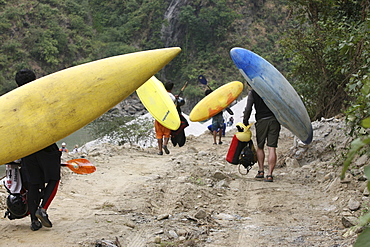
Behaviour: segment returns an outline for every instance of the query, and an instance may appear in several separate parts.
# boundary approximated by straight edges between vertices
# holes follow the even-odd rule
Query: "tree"
[[[290,0],[291,17],[290,26],[282,43],[285,50],[285,55],[290,61],[292,65],[292,72],[289,76],[304,99],[312,119],[318,119],[325,117],[330,117],[340,113],[350,105],[356,97],[356,93],[349,93],[348,86],[355,83],[351,79],[367,62],[369,55],[368,46],[369,34],[367,25],[369,13],[369,3],[365,0],[358,1],[352,0],[345,1],[339,0]]]
[[[348,122],[352,128],[351,134],[360,135],[352,143],[343,166],[342,179],[352,160],[358,153],[369,152],[370,137],[369,133],[361,134],[356,127],[362,125],[362,130],[370,128],[369,110],[370,106],[370,64],[370,34],[369,30],[370,24],[369,0],[325,0],[321,1],[315,0],[290,0],[292,17],[291,22],[292,28],[287,32],[290,36],[284,39],[283,44],[286,50],[286,56],[292,58],[292,76],[301,93],[305,95],[304,99],[310,110],[311,116],[315,119],[322,117],[330,117],[345,110]],[[354,246],[362,246],[370,242],[370,214],[368,213],[360,218],[359,227],[366,227],[358,238]],[[364,170],[366,176],[370,177],[370,166],[366,166]],[[370,182],[367,187],[370,188]]]

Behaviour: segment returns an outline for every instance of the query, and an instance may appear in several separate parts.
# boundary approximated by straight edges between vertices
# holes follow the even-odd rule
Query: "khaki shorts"
[[[260,149],[263,149],[266,141],[267,139],[267,146],[270,147],[277,147],[279,137],[279,133],[281,129],[281,126],[277,119],[273,117],[271,118],[258,120],[255,125],[256,129],[256,134],[257,144]]]

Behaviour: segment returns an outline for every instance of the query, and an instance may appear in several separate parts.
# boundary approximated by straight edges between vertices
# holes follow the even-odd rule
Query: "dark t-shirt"
[[[22,169],[24,173],[23,179],[32,184],[41,184],[46,183],[50,180],[60,180],[60,175],[61,153],[55,143],[45,148],[32,154],[22,158]]]
[[[256,114],[256,121],[257,121],[264,118],[274,117],[274,116],[273,112],[269,109],[261,97],[253,90],[251,90],[248,95],[247,104],[244,112],[244,116],[243,120],[244,124],[247,124],[251,114],[253,105],[255,106]]]
[[[256,119],[257,121],[260,119],[264,118],[273,117],[274,116],[273,112],[269,109],[261,97],[253,90],[252,89],[252,93],[254,101],[256,112]]]

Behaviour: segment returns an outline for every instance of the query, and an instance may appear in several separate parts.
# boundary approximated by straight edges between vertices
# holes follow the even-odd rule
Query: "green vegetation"
[[[344,177],[346,172],[350,166],[351,163],[355,156],[362,152],[367,152],[368,155],[370,155],[369,146],[370,148],[370,134],[369,134],[356,138],[351,144],[351,147],[344,164],[341,176],[342,180]],[[357,247],[365,246],[366,244],[370,242],[370,226],[369,228],[370,220],[370,212],[365,212],[363,216],[360,217],[359,222],[354,228],[357,230],[364,227],[363,232],[359,236],[354,246]],[[370,129],[370,117],[369,117],[362,121],[362,126],[365,128]],[[364,169],[366,177],[370,179],[370,165],[366,165]],[[370,192],[370,182],[368,179],[367,186]]]
[[[216,87],[232,80],[244,80],[229,58],[229,50],[234,46],[240,46],[252,49],[275,62],[283,60],[276,55],[277,47],[276,41],[281,38],[279,34],[286,14],[285,1],[280,0],[258,1],[228,1],[224,0],[192,1],[184,7],[180,1],[177,11],[172,16],[166,12],[170,2],[165,0],[129,0],[125,1],[113,0],[109,1],[85,0],[38,1],[17,0],[13,1],[0,1],[0,41],[0,95],[15,87],[14,74],[21,68],[27,67],[35,70],[39,77],[71,66],[106,57],[143,50],[160,48],[168,46],[180,46],[183,52],[158,74],[161,80],[171,80],[175,82],[175,91],[179,89],[185,81],[189,81],[190,85],[185,92],[184,96],[195,102],[203,95],[203,89],[199,88],[196,78],[200,73],[206,75],[211,86]]]
[[[176,2],[164,0],[11,0],[0,0],[0,95],[15,88],[14,75],[19,69],[27,67],[35,70],[39,77],[66,68],[83,63],[115,55],[170,46],[178,46],[182,48],[181,54],[177,57],[157,75],[162,81],[171,80],[175,82],[174,92],[178,91],[187,80],[190,84],[184,92],[187,102],[186,107],[191,108],[203,95],[203,90],[197,81],[198,74],[202,74],[206,76],[210,86],[214,88],[232,80],[245,81],[233,64],[229,56],[230,48],[239,46],[252,50],[269,61],[279,69],[293,85],[302,97],[312,120],[331,117],[341,113],[345,114],[353,136],[358,137],[353,143],[344,168],[345,172],[355,155],[369,150],[370,68],[370,4],[368,0],[217,0],[194,0],[185,5],[180,0],[173,12],[169,11],[169,5]],[[134,127],[137,133],[132,133],[120,127],[130,119],[122,118],[109,121],[109,128],[99,123],[103,118],[92,125],[92,133],[118,135],[126,142],[135,142],[130,139],[133,135],[144,136],[151,127],[142,123]],[[369,229],[367,228],[358,240],[369,242]],[[362,225],[368,225],[370,216],[366,213]],[[366,169],[367,177],[370,177],[369,165]]]
[[[289,78],[303,97],[312,119],[319,119],[323,117],[333,116],[340,113],[345,113],[347,122],[351,128],[350,135],[359,137],[351,143],[351,147],[344,164],[342,175],[342,179],[355,156],[365,153],[369,154],[370,137],[369,133],[370,125],[369,111],[370,107],[370,68],[369,64],[370,60],[370,3],[366,0],[351,0],[347,1],[337,0],[290,0],[290,20],[286,31],[287,35],[281,42],[286,59],[290,58],[290,68]],[[366,213],[360,220],[358,227],[365,227],[364,232],[360,234],[355,246],[362,246],[370,241],[369,225],[370,221],[370,214]],[[370,179],[370,165],[365,167],[365,175]]]
[[[369,63],[370,59],[369,47],[370,33],[369,2],[365,0],[359,1],[351,0],[347,1],[317,0],[290,0],[290,18],[285,37],[281,42],[285,56],[290,59],[291,67],[289,76],[290,80],[303,97],[312,119],[333,116],[349,108],[350,115],[356,116],[357,120],[351,119],[355,124],[368,115],[369,103],[368,96],[358,97],[369,80],[368,76],[370,71]]]
[[[181,54],[177,57],[157,75],[162,81],[171,80],[175,82],[175,93],[187,80],[190,84],[184,94],[189,103],[185,107],[191,108],[203,95],[203,91],[196,79],[199,74],[205,74],[211,87],[216,87],[232,80],[245,81],[233,64],[229,56],[230,49],[237,46],[249,49],[264,57],[278,68],[294,86],[302,97],[313,120],[333,116],[346,110],[349,122],[356,126],[365,117],[370,105],[367,95],[360,94],[369,79],[369,1],[315,0],[266,0],[232,1],[222,0],[192,1],[185,5],[180,1],[173,12],[168,11],[173,2],[164,0],[117,0],[105,1],[89,0],[35,1],[18,0],[14,1],[0,1],[0,50],[0,95],[15,87],[14,73],[21,68],[28,67],[35,70],[39,77],[69,67],[86,62],[120,54],[169,46],[178,46],[182,48]]]
[[[123,145],[125,143],[135,144],[139,143],[140,140],[142,144],[148,141],[155,140],[155,134],[153,131],[153,125],[152,121],[148,121],[144,119],[140,119],[132,117],[115,117],[110,114],[104,114],[104,115],[91,123],[87,127],[89,133],[96,138],[106,137],[118,142],[119,145]]]

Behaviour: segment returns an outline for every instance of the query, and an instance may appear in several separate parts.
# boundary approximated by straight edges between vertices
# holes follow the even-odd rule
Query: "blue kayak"
[[[312,142],[313,136],[313,132],[310,119],[306,109],[301,99],[295,90],[287,80],[276,68],[263,58],[256,54],[248,50],[241,48],[233,48],[230,52],[231,57],[236,66],[252,88],[258,93],[272,112],[273,112],[280,124],[284,126],[300,139],[303,143],[308,144]]]

